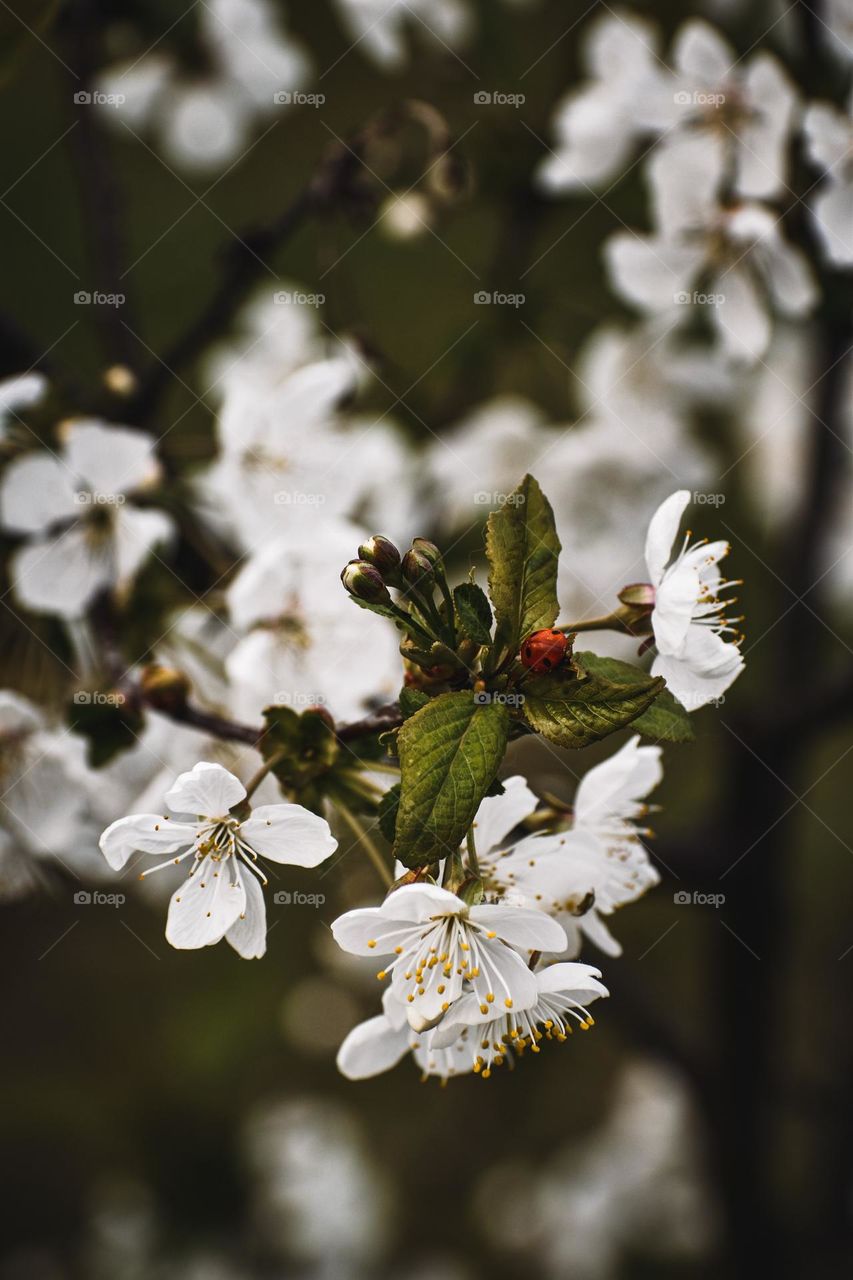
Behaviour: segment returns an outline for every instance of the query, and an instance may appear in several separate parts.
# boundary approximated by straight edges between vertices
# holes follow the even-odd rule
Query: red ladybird
[[[555,669],[564,660],[568,647],[568,637],[557,629],[544,629],[533,633],[525,640],[521,648],[521,660],[524,667],[535,673],[546,673]]]

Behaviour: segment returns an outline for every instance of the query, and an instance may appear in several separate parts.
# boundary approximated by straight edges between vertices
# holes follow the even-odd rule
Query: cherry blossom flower
[[[78,420],[67,427],[62,453],[30,452],[9,463],[0,485],[0,523],[14,532],[32,535],[32,539],[12,555],[11,570],[16,596],[27,609],[72,618],[80,616],[97,593],[106,587],[123,588],[128,584],[156,546],[171,537],[173,522],[161,511],[134,506],[130,500],[160,477],[151,436],[126,427],[113,427],[96,420]]]
[[[179,776],[164,798],[173,815],[197,814],[194,821],[154,813],[136,814],[116,820],[101,836],[100,847],[112,870],[120,871],[135,851],[163,855],[164,860],[142,875],[192,859],[188,878],[171,897],[165,938],[177,949],[193,949],[215,944],[224,937],[243,958],[259,958],[266,950],[266,911],[261,885],[267,881],[258,864],[258,856],[279,864],[313,868],[330,856],[337,846],[326,821],[297,804],[259,805],[248,818],[237,818],[231,811],[247,797],[243,784],[223,766],[202,761]]]
[[[598,980],[601,972],[585,964],[563,963],[547,967],[533,975],[537,994],[532,1005],[524,1010],[503,1010],[483,1023],[477,995],[472,991],[460,998],[436,1029],[419,1034],[413,1031],[406,1016],[406,1006],[400,1003],[390,986],[383,996],[383,1013],[356,1026],[345,1039],[336,1058],[340,1072],[350,1079],[368,1078],[391,1068],[410,1051],[425,1076],[449,1077],[474,1071],[489,1079],[492,1069],[527,1049],[538,1054],[543,1039],[564,1042],[576,1027],[587,1029],[594,1024],[586,1006],[609,992]]]
[[[804,317],[818,300],[815,283],[805,256],[782,237],[779,217],[769,208],[753,202],[723,208],[717,202],[717,191],[726,162],[722,148],[706,154],[688,138],[655,152],[648,167],[656,232],[649,237],[619,231],[605,243],[605,260],[614,288],[627,300],[648,314],[667,313],[672,323],[695,314],[695,306],[703,306],[728,356],[753,361],[763,356],[771,338],[770,305],[788,317]]]
[[[745,666],[737,642],[730,638],[736,631],[723,612],[730,601],[721,598],[721,592],[737,583],[724,581],[718,563],[730,551],[726,541],[689,543],[689,532],[680,550],[673,552],[683,514],[692,497],[688,490],[678,490],[660,506],[649,524],[645,554],[650,581],[654,591],[654,606],[651,618],[657,651],[651,672],[664,676],[672,693],[691,711],[724,694]]]
[[[293,93],[302,90],[310,75],[310,63],[301,46],[281,29],[279,16],[265,0],[209,0],[199,11],[199,37],[210,67],[203,76],[191,77],[175,60],[158,49],[107,68],[99,78],[97,102],[102,102],[102,120],[122,131],[142,131],[154,135],[167,159],[182,169],[206,172],[223,168],[248,147],[256,120],[287,109]]]
[[[13,376],[0,380],[0,439],[4,436],[9,426],[19,419],[19,414],[38,404],[46,395],[48,387],[47,379],[42,373],[31,372]]]
[[[825,180],[811,200],[812,214],[826,255],[834,266],[847,266],[853,263],[853,95],[850,96],[846,114],[825,103],[817,103],[810,106],[804,115],[804,132],[808,151],[813,163],[825,171]]]
[[[408,28],[446,48],[463,42],[469,30],[469,15],[466,6],[458,0],[336,0],[339,13],[353,41],[381,67],[390,70],[400,68],[407,60],[406,32]]]
[[[580,781],[575,796],[571,829],[552,834],[536,833],[507,844],[508,834],[536,809],[537,799],[521,776],[504,781],[504,794],[483,800],[474,826],[482,874],[505,896],[556,915],[567,934],[567,954],[577,956],[586,937],[608,955],[621,955],[621,948],[602,917],[609,916],[619,907],[640,897],[660,880],[639,837],[649,832],[636,824],[648,811],[643,801],[662,779],[661,748],[642,745],[635,735],[614,755],[588,771]]]
[[[431,884],[410,884],[393,891],[378,908],[355,909],[336,919],[331,930],[341,949],[357,954],[392,958],[378,973],[380,980],[390,975],[395,1000],[406,1008],[409,1025],[419,1032],[436,1024],[469,989],[476,996],[475,1020],[490,1021],[495,1008],[520,1011],[531,1006],[537,999],[536,981],[520,952],[562,951],[566,937],[560,925],[542,912],[520,907],[484,904],[472,907],[447,890]]]

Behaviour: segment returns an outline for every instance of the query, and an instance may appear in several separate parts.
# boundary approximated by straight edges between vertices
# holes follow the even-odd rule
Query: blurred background
[[[2,1280],[384,1276],[442,1280],[534,1274],[567,1279],[851,1274],[853,1197],[851,827],[849,805],[853,710],[850,261],[831,236],[852,238],[849,101],[853,12],[847,2],[566,7],[557,0],[314,1],[11,0],[2,6],[0,376],[44,375],[0,390],[4,464],[80,416],[140,427],[155,436],[162,472],[148,500],[169,516],[172,533],[120,597],[101,637],[123,666],[154,658],[188,670],[201,706],[256,723],[268,701],[326,705],[344,719],[394,696],[401,681],[393,636],[348,605],[336,577],[363,530],[440,539],[459,575],[480,563],[484,517],[529,469],[553,501],[564,548],[561,594],[569,617],[601,614],[623,583],[641,580],[645,522],[662,498],[680,486],[694,492],[693,532],[730,540],[747,671],[718,704],[696,713],[693,746],[667,746],[651,852],[663,883],[616,922],[622,957],[585,953],[612,990],[592,1033],[491,1077],[420,1083],[413,1063],[358,1085],[338,1076],[333,1057],[347,1030],[376,1010],[373,971],[336,952],[328,926],[340,911],[376,897],[370,869],[345,843],[332,873],[285,870],[275,888],[323,900],[271,904],[268,956],[249,965],[223,946],[179,954],[163,940],[164,887],[111,876],[96,849],[99,830],[119,815],[155,807],[173,773],[204,757],[251,770],[251,753],[152,712],[115,711],[92,628],[33,606],[10,569],[21,531],[5,529],[0,625],[4,686],[38,709],[38,728],[3,711],[0,869],[6,1046],[3,1055]],[[808,287],[785,294],[782,259],[752,242],[691,278],[686,303],[642,304],[607,248],[618,235],[668,237],[654,156],[673,127],[692,137],[730,108],[723,139],[765,114],[769,130],[748,142],[772,180],[720,198],[726,216],[751,200],[804,261]],[[727,103],[704,102],[714,75],[699,74],[688,125],[653,120],[637,59],[686,89],[673,42],[691,19],[710,24],[728,44]],[[568,800],[588,763],[524,743],[505,768]],[[713,301],[748,253],[762,281],[736,326]],[[748,73],[759,55],[781,68],[790,96]],[[807,104],[831,107],[832,157]],[[679,200],[703,186],[684,161]],[[722,213],[707,234],[730,246]],[[297,374],[324,366],[320,390]]]

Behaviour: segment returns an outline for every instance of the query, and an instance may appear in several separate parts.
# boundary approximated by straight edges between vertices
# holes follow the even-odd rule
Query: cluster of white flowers
[[[538,805],[523,776],[508,777],[502,794],[484,799],[472,827],[487,897],[476,906],[434,884],[405,884],[390,894],[380,907],[358,909],[341,916],[332,927],[339,946],[357,955],[376,956],[383,966],[376,976],[391,979],[383,995],[383,1012],[354,1028],[342,1045],[338,1059],[340,1070],[351,1079],[370,1076],[392,1067],[410,1050],[424,1074],[444,1078],[473,1071],[488,1079],[493,1068],[527,1050],[538,1054],[543,1040],[564,1041],[576,1028],[588,1029],[593,1023],[587,1006],[608,993],[596,968],[575,961],[585,937],[610,956],[621,950],[603,919],[656,884],[659,878],[640,839],[647,829],[636,824],[647,812],[643,800],[662,778],[660,747],[641,747],[636,736],[608,760],[587,772],[577,789],[570,827],[551,834],[537,832],[512,838]]]
[[[280,12],[265,0],[212,0],[198,7],[199,39],[210,67],[194,76],[174,58],[156,46],[106,69],[100,76],[94,101],[103,105],[102,118],[114,126],[153,136],[169,161],[182,168],[199,171],[221,170],[248,148],[256,125],[288,104],[309,80],[312,63],[300,45],[280,28]]]

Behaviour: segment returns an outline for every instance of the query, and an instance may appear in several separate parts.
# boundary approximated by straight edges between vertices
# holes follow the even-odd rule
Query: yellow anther
[[[407,997],[407,1001],[410,1003],[414,1001],[414,995],[410,994]]]
[[[437,986],[437,993],[442,994],[445,992],[446,988],[445,984],[442,983]]]
[[[489,1004],[493,1003],[495,998],[494,993],[490,992],[486,994],[486,1000]]]
[[[394,948],[394,953],[398,955],[402,953],[402,946],[398,946]]]
[[[504,1002],[507,1009],[513,1008],[513,1003],[512,998],[507,997]]]
[[[481,1014],[486,1014],[488,1011],[488,1004],[480,1004],[480,1010]]]
[[[372,949],[376,947],[377,944],[375,938],[367,941],[367,946]]]
[[[376,976],[378,980],[384,980],[387,975],[386,970],[381,970],[377,972]]]
[[[490,939],[494,939],[497,936],[496,931],[488,931],[486,936]]]

